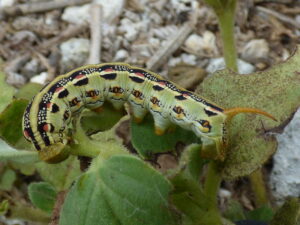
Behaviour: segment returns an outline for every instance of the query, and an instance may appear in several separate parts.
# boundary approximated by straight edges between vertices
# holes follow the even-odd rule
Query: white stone
[[[87,23],[89,21],[90,15],[89,11],[90,9],[90,4],[84,4],[86,5],[79,6],[75,6],[67,7],[64,11],[62,15],[62,20],[68,22],[68,23],[79,24]]]
[[[197,0],[171,0],[171,4],[176,11],[177,12],[185,11],[189,11],[193,9],[194,10],[199,8],[199,4]]]
[[[179,28],[175,25],[167,25],[169,26],[160,27],[153,29],[154,36],[162,40],[167,40],[171,38],[177,31],[178,33]]]
[[[196,59],[197,59],[195,55],[183,53],[184,54],[182,54],[178,57],[173,57],[168,61],[168,65],[171,66],[175,66],[180,63],[185,63],[191,65],[197,65]]]
[[[217,55],[218,53],[218,51],[216,43],[216,39],[215,35],[211,32],[209,31],[205,31],[203,34],[203,36],[200,36],[196,34],[191,34],[184,43],[186,48],[191,52],[193,52],[198,55],[200,54],[201,55],[208,57],[212,57]]]
[[[79,24],[89,22],[90,18],[90,8],[91,4],[84,4],[86,5],[79,6],[75,6],[67,7],[64,11],[62,17],[63,20],[70,23]],[[104,22],[109,23],[110,23],[120,15],[124,6],[124,0],[95,0],[94,3],[96,3],[101,4],[102,8],[103,18]]]
[[[61,66],[65,69],[63,70],[68,70],[78,66],[83,65],[85,64],[89,54],[90,43],[88,39],[80,38],[73,38],[61,44],[60,47],[62,57],[61,62]]]
[[[8,75],[6,81],[8,84],[20,87],[20,86],[24,85],[26,81],[23,75],[15,72],[10,72],[6,71],[6,72]]]
[[[224,58],[213,58],[215,59],[210,59],[209,63],[206,69],[208,73],[213,73],[219,70],[225,69],[225,63]],[[251,64],[239,59],[238,60],[238,70],[239,74],[247,74],[251,73],[255,71],[255,67]]]
[[[23,74],[27,77],[32,77],[32,75],[38,73],[38,71],[40,64],[39,60],[35,58],[33,58],[28,62],[26,63],[22,69],[22,74]]]
[[[286,197],[291,196],[297,197],[300,196],[300,138],[300,109],[298,109],[293,118],[290,122],[285,128],[282,134],[277,135],[278,146],[277,151],[273,158],[273,169],[270,178],[270,185],[273,194],[279,204],[283,202]]]
[[[267,41],[264,39],[255,39],[250,41],[243,47],[241,57],[245,60],[249,62],[253,62],[254,63],[258,62],[262,59],[264,59],[268,58],[269,52],[269,47]]]
[[[14,5],[15,1],[16,0],[0,0],[0,8],[3,7],[9,7]]]
[[[123,18],[120,23],[121,24],[119,28],[118,29],[119,32],[122,33],[126,40],[130,41],[131,42],[137,39],[138,34],[141,32],[146,32],[148,28],[149,24],[149,21],[144,20],[139,22],[134,22],[130,20],[127,18]]]
[[[121,49],[117,51],[113,61],[123,61],[127,58],[129,57],[129,53],[124,49]]]
[[[30,82],[37,83],[44,85],[45,84],[47,80],[48,74],[47,72],[43,72],[38,75],[34,76],[30,79]]]

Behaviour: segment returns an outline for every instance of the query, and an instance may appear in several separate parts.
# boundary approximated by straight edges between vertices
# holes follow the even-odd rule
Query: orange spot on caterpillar
[[[65,88],[63,87],[60,87],[56,88],[55,92],[59,92]]]
[[[165,132],[165,130],[160,128],[161,127],[156,127],[155,125],[155,134],[159,136],[163,135]]]
[[[140,77],[146,77],[141,73],[136,73],[134,74]]]
[[[45,124],[43,127],[43,130],[46,132],[50,131],[50,127],[49,124]]]
[[[107,68],[109,69],[105,69],[104,72],[113,72],[115,71],[111,68]]]
[[[81,74],[80,74],[76,76],[75,79],[79,79],[85,77],[85,75]]]
[[[30,138],[29,135],[28,131],[26,130],[24,130],[23,133],[26,138]]]
[[[47,103],[46,106],[49,110],[50,107],[51,109],[52,103]]]

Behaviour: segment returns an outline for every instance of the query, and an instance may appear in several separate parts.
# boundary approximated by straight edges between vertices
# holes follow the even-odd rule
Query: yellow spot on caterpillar
[[[104,107],[103,106],[99,106],[101,107],[98,107],[94,109],[91,110],[98,113],[100,113],[104,111]]]
[[[165,132],[165,130],[160,128],[161,127],[156,127],[155,125],[155,134],[159,136],[163,135]]]
[[[134,122],[139,123],[141,123],[143,120],[144,119],[139,117],[133,116]]]

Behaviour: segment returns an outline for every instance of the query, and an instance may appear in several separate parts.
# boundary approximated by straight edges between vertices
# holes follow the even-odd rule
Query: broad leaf
[[[161,136],[156,135],[154,131],[154,123],[151,115],[147,115],[143,122],[139,124],[135,123],[136,122],[131,121],[131,128],[132,144],[143,157],[148,158],[152,156],[153,154],[166,152],[174,150],[177,143],[182,142],[187,144],[194,143],[198,143],[201,141],[190,131],[184,130],[178,127],[176,127],[175,131],[169,132]]]
[[[38,161],[38,156],[36,151],[17,150],[5,143],[4,141],[0,140],[0,161],[4,161],[8,160],[13,162],[30,163]]]
[[[36,166],[37,170],[43,179],[45,181],[53,185],[57,191],[61,191],[66,189],[70,187],[71,183],[81,174],[79,162],[75,156],[70,156],[68,159],[58,164],[49,164],[44,162],[40,162],[36,164]]]
[[[15,181],[16,181],[16,175],[15,171],[12,170],[8,168],[6,168],[4,172],[1,174],[0,183],[0,189],[3,190],[10,191],[13,186]]]
[[[16,145],[20,140],[21,138],[24,142],[23,138],[22,127],[22,117],[24,113],[24,111],[28,103],[28,100],[20,99],[16,99],[12,101],[12,103],[8,105],[6,109],[0,113],[0,135],[4,140],[13,145]]]
[[[29,185],[28,190],[29,197],[34,206],[41,209],[46,212],[51,213],[55,203],[57,194],[53,186],[50,184],[46,182],[34,182]]]
[[[127,155],[115,155],[106,160],[100,159],[99,157],[94,160],[90,170],[80,177],[72,187],[65,200],[62,210],[59,225],[77,225],[81,224],[98,225],[117,224],[130,225],[134,224],[155,225],[173,224],[168,204],[168,197],[171,187],[167,180],[160,174],[145,163],[135,157]]]
[[[300,61],[300,51],[298,50],[291,58],[284,62],[273,67],[266,71],[245,75],[236,74],[228,70],[223,70],[204,80],[197,92],[203,96],[217,103],[224,108],[241,107],[254,107],[269,112],[279,120],[279,122],[275,122],[266,117],[250,114],[237,115],[232,121],[229,131],[230,135],[229,139],[230,143],[229,149],[226,160],[224,163],[224,169],[223,174],[225,178],[234,178],[249,174],[258,168],[275,152],[277,144],[275,138],[270,135],[266,135],[267,131],[273,130],[273,131],[282,129],[291,118],[300,104],[300,71],[299,67]]]
[[[28,83],[21,87],[15,95],[16,98],[31,100],[41,89],[42,87],[42,85],[37,83]]]
[[[2,112],[5,108],[11,101],[14,93],[15,93],[15,89],[7,84],[5,81],[5,77],[4,73],[0,71],[0,90],[1,90],[0,95],[0,112]],[[2,69],[2,66],[0,66],[0,70]]]

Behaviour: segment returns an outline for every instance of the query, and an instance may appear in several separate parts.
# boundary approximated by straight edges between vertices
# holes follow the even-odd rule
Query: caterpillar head
[[[63,143],[59,142],[58,142],[51,145],[43,147],[39,152],[39,157],[42,158],[40,159],[49,163],[56,163],[60,162],[64,160],[69,156],[70,148]]]

